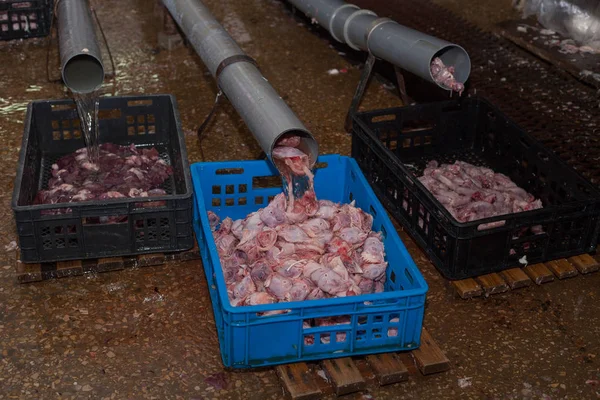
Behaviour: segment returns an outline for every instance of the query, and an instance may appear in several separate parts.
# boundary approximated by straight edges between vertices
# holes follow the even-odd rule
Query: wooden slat
[[[502,271],[498,274],[505,280],[510,288],[514,290],[520,288],[529,286],[533,283],[531,280],[523,270],[519,268],[514,268]]]
[[[481,286],[473,279],[469,278],[464,280],[452,281],[452,284],[459,296],[464,299],[481,296],[483,293]]]
[[[363,390],[366,386],[365,381],[351,358],[347,357],[343,358],[324,360],[322,365],[329,377],[330,377],[336,393],[339,396]]]
[[[114,257],[110,258],[103,258],[98,260],[97,263],[96,272],[103,272],[119,270],[124,269],[124,261],[122,257]]]
[[[30,264],[22,263],[18,254],[19,253],[17,250],[17,256],[15,262],[16,263],[15,268],[18,283],[28,283],[41,281],[44,279],[42,278],[41,265],[38,263],[34,264]]]
[[[306,363],[295,363],[293,364],[281,365],[276,367],[277,373],[282,383],[284,388],[293,400],[306,400],[319,399],[321,396],[321,391],[317,386],[317,384],[312,374]]]
[[[442,372],[450,369],[450,362],[449,360],[426,330],[424,327],[421,334],[421,343],[420,347],[412,351],[412,354],[419,369],[423,375],[427,375]]]
[[[582,254],[584,255],[575,256],[568,259],[577,269],[581,274],[585,274],[598,271],[600,267],[600,264],[592,257],[588,254]]]
[[[485,294],[488,295],[505,292],[509,290],[509,288],[505,281],[496,273],[492,273],[477,277],[477,280],[481,285]]]
[[[539,264],[529,265],[523,268],[524,272],[537,284],[540,285],[544,283],[550,282],[554,280],[554,275],[544,264],[540,263]]]
[[[154,254],[148,254],[138,255],[137,258],[137,266],[142,267],[161,265],[165,263],[165,255],[161,253],[158,253]]]
[[[367,361],[366,358],[358,357],[352,357],[355,365],[361,374],[361,375],[365,381],[367,386],[378,386],[379,384],[376,373]]]
[[[56,263],[56,277],[60,278],[63,277],[74,276],[78,276],[83,274],[82,262],[79,260],[73,260],[71,261],[64,261]]]
[[[404,381],[408,379],[408,370],[400,360],[392,353],[380,354],[370,355],[366,357],[367,361],[375,372],[378,381],[381,386]]]
[[[334,389],[331,383],[329,378],[326,373],[319,364],[310,364],[309,367],[313,373],[314,380],[317,382],[317,387],[321,392],[323,396],[330,396],[334,394]]]
[[[565,279],[579,275],[577,269],[570,263],[565,259],[560,259],[558,260],[553,260],[545,263],[548,269],[556,275],[560,279]]]

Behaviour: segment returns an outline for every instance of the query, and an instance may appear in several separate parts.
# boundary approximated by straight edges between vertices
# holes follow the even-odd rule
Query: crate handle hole
[[[326,168],[328,167],[328,163],[324,162],[319,162],[314,165],[314,169],[321,169]]]
[[[153,100],[151,99],[146,99],[144,100],[131,100],[127,102],[128,107],[143,106],[150,106],[153,104]]]
[[[391,121],[395,121],[397,118],[395,114],[389,114],[385,115],[382,115],[371,118],[371,122],[375,123],[380,122]]]
[[[217,169],[215,173],[218,175],[233,175],[242,174],[244,173],[244,169],[242,168],[224,168],[222,169]]]
[[[123,224],[128,223],[129,218],[128,215],[112,215],[108,216],[86,217],[82,218],[82,225],[91,225],[112,224],[110,225],[119,224]]]
[[[51,108],[53,112],[56,111],[71,110],[76,108],[75,104],[73,103],[71,104],[53,104],[52,103]]]
[[[435,129],[436,125],[434,122],[425,120],[416,120],[412,121],[405,121],[400,132],[404,135],[413,133],[417,132],[430,131]]]
[[[282,180],[281,176],[257,176],[252,178],[252,189],[278,188],[282,188]]]

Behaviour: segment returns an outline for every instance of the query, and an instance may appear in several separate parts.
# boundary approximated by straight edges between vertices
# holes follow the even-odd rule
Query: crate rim
[[[428,199],[438,205],[444,216],[451,221],[453,225],[459,228],[469,228],[492,222],[507,220],[516,218],[516,216],[532,216],[540,214],[544,214],[557,213],[559,206],[567,206],[571,207],[588,206],[596,204],[600,199],[600,190],[590,183],[588,179],[584,177],[576,170],[572,168],[565,162],[548,149],[540,142],[523,129],[485,98],[477,95],[457,100],[453,100],[423,103],[399,107],[392,107],[367,111],[356,112],[353,117],[355,123],[358,123],[365,132],[371,132],[371,129],[366,125],[365,116],[374,112],[383,115],[395,113],[401,109],[408,109],[423,106],[427,106],[443,104],[453,104],[462,103],[463,99],[468,99],[475,102],[479,101],[495,108],[502,118],[506,118],[508,123],[522,131],[525,136],[536,145],[540,147],[545,154],[555,162],[559,163],[561,167],[566,168],[577,175],[586,185],[592,193],[587,200],[572,201],[561,205],[552,205],[542,209],[506,214],[468,222],[460,222],[453,217],[445,207],[422,184],[413,173],[401,163],[399,158],[378,140],[375,143],[379,150],[388,154],[389,160],[403,172],[408,178],[414,184],[421,190]],[[497,232],[508,228],[504,225],[496,228],[482,230],[482,232]],[[382,160],[384,163],[388,164],[387,160]]]
[[[185,193],[152,197],[147,200],[144,198],[125,198],[102,200],[96,200],[73,203],[64,203],[33,205],[18,205],[18,199],[21,189],[21,185],[28,141],[32,118],[34,105],[43,103],[66,104],[73,104],[76,102],[72,99],[40,99],[29,102],[25,118],[19,158],[17,172],[14,182],[14,187],[11,202],[12,211],[19,212],[25,211],[30,212],[41,211],[46,209],[67,208],[74,204],[80,207],[100,207],[115,204],[126,204],[144,202],[152,202],[174,200],[184,200],[189,198],[193,194],[193,190],[188,157],[186,145],[180,147],[183,164],[183,172],[186,189]],[[158,93],[157,94],[113,96],[99,96],[99,100],[116,98],[123,99],[139,99],[153,97],[165,97],[171,99],[171,105],[175,118],[175,128],[182,143],[186,143],[182,130],[182,124],[179,117],[179,110],[176,98],[173,94]],[[52,219],[50,214],[49,216],[42,216],[41,219]],[[161,211],[158,207],[155,211]],[[74,216],[79,214],[71,214]]]
[[[305,308],[308,301],[283,302],[267,305],[245,306],[235,307],[231,305],[225,290],[217,290],[223,308],[229,313],[235,314],[240,313],[274,311],[272,310],[291,309],[288,313],[260,317],[266,321],[283,320],[287,316],[294,315],[294,311]],[[353,158],[336,154],[327,154],[318,157],[317,162],[327,162],[328,160],[347,161],[356,169],[357,177],[375,199],[376,211],[384,213],[384,218],[389,237],[390,233],[395,244],[404,246],[385,209],[369,184],[357,163]],[[331,305],[341,305],[350,302],[377,300],[387,300],[397,297],[400,291],[386,292],[337,298],[331,298],[319,300],[309,300],[311,307],[321,307]],[[220,289],[226,287],[217,248],[207,221],[203,219],[202,221],[192,221],[195,226],[200,222],[202,230],[207,242],[210,257],[214,260],[215,278]],[[427,294],[429,287],[412,257],[409,257],[409,268],[419,272],[413,277],[419,284],[420,288],[401,291],[407,297]],[[231,168],[234,162],[239,168],[243,165],[271,163],[270,161],[262,160],[236,161],[200,162],[191,164],[190,168],[201,169],[206,165],[227,164]],[[199,210],[206,210],[203,194],[200,184],[193,186],[198,188],[195,197]],[[193,176],[193,181],[200,178]],[[209,255],[202,254],[203,259]],[[385,306],[385,303],[380,305]]]

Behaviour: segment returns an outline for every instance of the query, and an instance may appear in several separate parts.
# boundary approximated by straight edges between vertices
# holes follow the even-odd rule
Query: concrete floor
[[[15,283],[13,251],[1,253],[0,284],[0,399],[108,398],[115,399],[205,399],[282,399],[281,387],[273,370],[254,372],[224,372],[227,389],[220,389],[210,377],[223,372],[208,292],[200,263],[170,264],[160,267],[116,272],[23,285]],[[430,286],[425,318],[426,326],[453,363],[450,371],[369,392],[376,399],[599,399],[600,314],[598,310],[600,273],[469,301],[454,298],[446,283],[409,238],[400,233]],[[343,131],[343,121],[360,73],[325,42],[292,19],[281,2],[273,0],[206,0],[209,7],[249,55],[257,60],[264,75],[320,141],[322,153],[350,154],[350,137]],[[96,7],[118,67],[116,95],[170,93],[177,97],[191,162],[201,161],[194,131],[214,104],[215,85],[199,58],[189,49],[181,48],[170,52],[157,50],[153,2],[105,0]],[[66,98],[62,85],[46,82],[45,41],[0,43],[0,179],[2,247],[17,239],[10,203],[27,103],[33,100]],[[207,130],[204,150],[208,161],[256,158],[261,151],[235,111],[225,104]],[[485,28],[503,18],[513,17],[508,0],[496,3],[468,1],[436,0]],[[398,105],[398,99],[373,80],[362,106],[364,110]],[[326,70],[347,68],[347,73],[331,76]],[[463,388],[458,385],[460,378],[470,378],[471,385]]]

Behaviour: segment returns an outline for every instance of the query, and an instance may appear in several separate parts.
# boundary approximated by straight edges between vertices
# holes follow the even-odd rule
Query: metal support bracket
[[[200,152],[201,157],[202,161],[206,161],[203,150],[202,145],[203,136],[202,135],[213,116],[217,110],[220,99],[223,95],[222,89],[221,91],[220,88],[216,96],[215,101],[211,110],[205,119],[199,127],[197,131],[197,134]]]
[[[353,98],[348,112],[346,116],[344,128],[350,134],[352,130],[352,121],[354,116],[357,112],[371,77],[376,58],[370,51],[362,72],[361,77]],[[400,98],[403,106],[406,106],[413,103],[413,100],[408,96],[405,84],[405,80],[400,67],[394,66],[395,74],[397,82],[396,82]]]
[[[202,146],[203,134],[205,130],[218,108],[219,102],[224,95],[219,82],[220,75],[227,66],[240,62],[248,62],[254,65],[258,68],[256,61],[252,58],[246,55],[234,55],[223,60],[217,67],[215,74],[215,78],[219,90],[216,96],[212,109],[197,130],[197,137],[198,137],[200,153],[203,161],[206,161]]]
[[[376,60],[375,56],[371,52],[370,51],[362,72],[361,77],[353,98],[351,104],[350,108],[346,116],[344,128],[349,133],[351,133],[352,127],[352,121],[353,117],[357,112],[359,107],[368,83],[371,77],[374,64]]]

